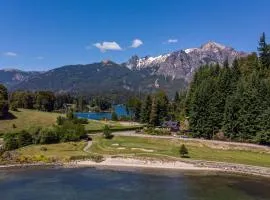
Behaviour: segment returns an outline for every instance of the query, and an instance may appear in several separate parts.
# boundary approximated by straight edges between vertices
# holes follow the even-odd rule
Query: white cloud
[[[173,43],[177,43],[178,41],[178,39],[168,39],[166,43],[169,44]]]
[[[135,39],[132,41],[132,45],[129,47],[133,48],[137,48],[142,45],[143,45],[143,42],[139,39]]]
[[[2,55],[12,57],[16,57],[17,55],[17,53],[11,52],[6,52]]]
[[[43,56],[37,56],[36,59],[41,60],[45,59],[44,58]]]
[[[94,46],[99,49],[100,49],[101,52],[106,52],[108,50],[122,50],[122,49],[119,44],[114,41],[112,42],[107,42],[105,41],[101,43],[96,43],[92,45]],[[86,48],[89,49],[89,47]]]

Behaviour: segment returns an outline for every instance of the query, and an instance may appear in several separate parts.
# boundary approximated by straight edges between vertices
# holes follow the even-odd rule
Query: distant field
[[[30,127],[37,126],[46,127],[55,124],[56,120],[56,118],[61,114],[54,113],[44,112],[33,110],[23,109],[19,109],[19,112],[11,111],[15,118],[14,119],[6,120],[0,120],[0,133],[3,133],[15,131],[19,131],[24,129],[28,129]],[[16,128],[13,128],[13,124],[14,124]]]
[[[89,151],[101,154],[116,155],[127,155],[151,157],[168,158],[180,158],[179,153],[179,148],[181,144],[185,144],[189,151],[190,160],[191,159],[213,161],[217,161],[224,162],[244,164],[260,166],[270,167],[270,152],[262,149],[258,149],[254,150],[251,147],[250,150],[242,150],[236,148],[228,149],[224,149],[216,147],[213,147],[206,145],[202,142],[186,141],[171,139],[150,138],[130,137],[120,136],[116,136],[111,140],[106,140],[99,136],[96,136]]]
[[[57,117],[62,114],[47,112],[43,112],[35,110],[21,109],[20,108],[18,112],[12,111],[11,112],[13,116],[14,114],[14,119],[4,120],[0,120],[0,134],[8,133],[9,132],[19,131],[25,129],[27,129],[34,126],[46,127],[51,126],[56,123],[56,121]],[[125,130],[134,128],[141,127],[141,125],[138,125],[131,122],[132,123],[128,123],[109,121],[105,121],[89,120],[89,123],[85,125],[86,130],[91,132],[100,131],[103,129],[104,125],[110,125],[110,127],[114,130]],[[13,123],[14,124],[16,128],[13,127]]]

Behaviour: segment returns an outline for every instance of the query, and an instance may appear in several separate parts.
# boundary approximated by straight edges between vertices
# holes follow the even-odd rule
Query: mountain
[[[51,70],[23,81],[11,88],[14,90],[18,89],[33,90],[45,90],[60,91],[74,93],[87,93],[116,92],[130,91],[141,92],[151,92],[159,88],[166,90],[169,88],[174,89],[173,85],[177,85],[174,91],[179,89],[179,87],[184,87],[186,83],[182,80],[172,81],[167,81],[164,77],[156,75],[148,76],[140,72],[133,71],[126,67],[115,63],[111,61],[103,61],[103,62],[84,65],[70,65]]]
[[[147,70],[151,75],[160,75],[174,79],[183,79],[189,82],[190,81],[195,70],[199,67],[206,64],[218,64],[223,65],[224,61],[228,59],[230,65],[235,58],[243,57],[249,55],[243,52],[239,52],[232,48],[219,44],[215,42],[209,42],[198,48],[192,48],[184,50],[177,51],[167,54],[162,55],[155,57],[149,57],[139,58],[138,56],[134,56],[124,65],[134,71],[143,71]]]
[[[28,72],[15,69],[0,69],[0,83],[1,83],[7,86],[7,87],[11,87],[28,79],[32,77],[40,74],[42,72],[36,72],[32,71]]]
[[[119,64],[109,61],[84,65],[68,65],[41,73],[35,72],[24,72],[16,70],[0,70],[0,81],[7,85],[12,90],[20,89],[33,90],[44,90],[61,91],[75,93],[91,93],[114,92],[116,91],[121,92],[129,91],[134,92],[151,92],[160,89],[164,90],[171,94],[187,86],[192,77],[193,73],[201,66],[207,64],[218,64],[222,65],[227,59],[230,65],[235,58],[246,56],[249,54],[243,52],[239,52],[232,48],[213,42],[208,42],[200,47],[177,51],[155,57],[147,57],[141,58],[134,56],[125,63]]]

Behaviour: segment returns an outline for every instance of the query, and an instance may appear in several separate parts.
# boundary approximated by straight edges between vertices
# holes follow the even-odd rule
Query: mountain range
[[[186,86],[190,82],[195,71],[201,66],[207,64],[218,64],[222,65],[227,59],[230,65],[234,59],[249,55],[244,52],[239,52],[232,48],[213,42],[209,42],[199,47],[176,51],[155,57],[148,56],[141,58],[137,56],[132,56],[127,62],[120,64],[115,63],[111,61],[101,61],[103,62],[84,65],[69,65],[43,72],[28,72],[12,69],[8,69],[0,70],[0,82],[4,84],[11,90],[21,89],[30,90],[49,90],[76,93],[80,92],[87,93],[122,91],[151,92],[158,89],[162,89],[172,93]]]

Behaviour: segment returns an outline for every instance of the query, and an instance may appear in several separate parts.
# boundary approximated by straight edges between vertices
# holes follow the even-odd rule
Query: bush
[[[39,149],[42,151],[47,151],[48,150],[47,147],[43,146]]]
[[[66,118],[62,116],[58,116],[57,119],[56,123],[58,124],[56,125],[63,125],[63,124],[67,119]]]
[[[58,143],[60,140],[59,136],[55,130],[51,128],[44,128],[46,129],[41,129],[40,133],[39,134],[39,143],[42,144],[49,144]]]
[[[259,132],[256,134],[256,138],[255,139],[257,143],[264,145],[270,145],[270,132],[269,130],[267,131],[263,131]]]
[[[9,109],[13,111],[18,111],[18,108],[16,104],[12,103],[9,105]]]
[[[88,119],[84,118],[75,118],[71,121],[75,124],[88,124]]]
[[[112,119],[111,117],[112,121],[118,121],[118,117],[116,113],[117,112],[112,112]]]
[[[184,144],[183,143],[180,147],[179,154],[180,152],[181,157],[188,157],[188,150]]]
[[[112,132],[109,126],[107,125],[105,125],[103,129],[103,134],[106,139],[112,139],[113,137]]]
[[[33,142],[31,134],[30,135],[27,131],[23,130],[17,134],[18,147],[20,148],[21,147],[33,144]]]
[[[13,150],[18,148],[19,147],[17,137],[17,133],[8,133],[4,135],[4,146],[5,150]]]
[[[86,134],[85,127],[83,125],[79,124],[74,124],[73,122],[67,121],[61,126],[59,126],[55,127],[55,130],[60,138],[61,141],[63,142],[74,141],[78,141],[82,138],[84,138]]]

